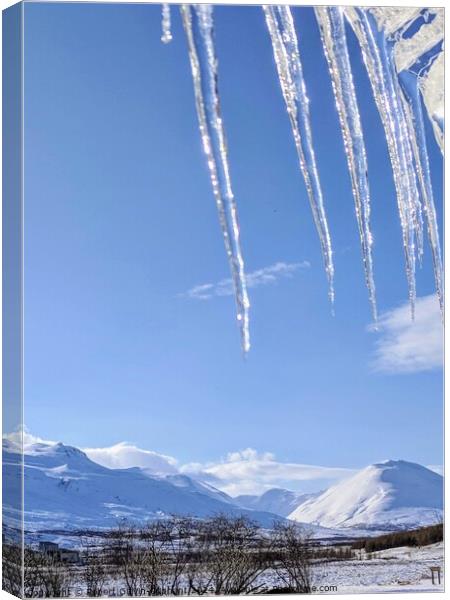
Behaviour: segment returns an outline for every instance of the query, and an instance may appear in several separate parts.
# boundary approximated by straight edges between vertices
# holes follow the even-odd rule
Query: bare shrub
[[[212,591],[216,594],[245,594],[254,593],[263,585],[257,583],[258,578],[267,567],[265,548],[266,543],[259,534],[258,526],[245,517],[234,518],[223,515],[219,515],[203,523],[198,534],[198,540],[200,547],[196,561],[190,565],[190,584],[194,592],[203,594]]]
[[[146,577],[145,552],[137,545],[138,531],[133,525],[129,525],[125,523],[120,525],[111,532],[108,551],[108,561],[112,564],[115,569],[116,578],[122,579],[126,589],[127,596],[139,596],[144,595]]]
[[[70,587],[72,580],[71,570],[58,559],[58,557],[47,557],[42,555],[42,560],[39,566],[41,572],[42,586],[44,590],[44,597],[58,597],[67,596],[67,592],[64,591]]]
[[[41,553],[36,551],[31,548],[25,548],[24,553],[24,596],[32,598],[35,597],[40,597],[44,596],[45,586],[43,576],[44,575],[43,570],[45,563],[44,557]]]
[[[103,595],[105,586],[108,582],[109,576],[107,561],[107,555],[104,548],[87,540],[82,540],[82,545],[83,549],[82,556],[84,567],[82,571],[83,580],[86,586],[86,592],[88,597],[99,597]]]
[[[64,589],[70,585],[71,577],[70,571],[55,558],[51,558],[30,547],[25,547],[23,553],[23,572],[22,568],[22,553],[20,545],[5,544],[3,548],[3,589],[19,597],[61,597],[64,593]]]
[[[16,596],[22,596],[22,571],[21,567],[22,561],[22,553],[21,548],[18,544],[3,543],[2,562],[2,588],[6,591]]]
[[[180,595],[186,588],[185,582],[187,581],[186,569],[191,551],[193,521],[188,518],[174,518],[151,522],[143,528],[137,528],[132,525],[121,525],[110,535],[109,558],[111,564],[115,566],[117,577],[124,581],[127,592],[129,596],[146,595]]]
[[[364,538],[353,543],[352,547],[357,550],[362,549],[369,553],[390,548],[405,546],[415,547],[420,547],[436,543],[443,540],[443,523],[422,527],[418,529],[412,530],[399,531],[374,537]]]
[[[155,595],[159,594],[180,595],[186,591],[188,577],[187,572],[187,567],[193,551],[193,542],[196,528],[194,520],[188,517],[172,517],[171,519],[159,521],[148,524],[141,534],[142,541],[147,557],[147,585],[150,594]]]
[[[310,566],[313,556],[309,541],[297,525],[278,524],[272,533],[262,532],[258,525],[247,518],[220,515],[206,520],[177,517],[153,521],[142,528],[123,523],[108,535],[104,552],[85,552],[85,567],[84,577],[91,596],[99,596],[110,571],[124,588],[128,596],[154,596],[192,594],[238,595],[261,593],[265,587],[261,576],[269,568],[273,568],[278,576],[281,591],[306,592],[311,590]]]
[[[276,553],[276,559],[274,563],[274,567],[278,577],[291,592],[300,593],[311,593],[312,570],[311,568],[313,555],[309,535],[298,525],[294,523],[277,523],[274,525],[273,538],[273,548]]]

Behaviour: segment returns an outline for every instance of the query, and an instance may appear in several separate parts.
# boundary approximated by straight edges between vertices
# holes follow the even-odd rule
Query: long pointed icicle
[[[416,170],[419,168],[416,162],[411,134],[402,94],[395,62],[395,50],[398,35],[402,32],[388,34],[382,29],[379,34],[379,43],[382,49],[381,55],[383,60],[384,67],[388,73],[388,78],[392,83],[392,89],[398,109],[397,117],[399,122],[399,127],[401,135],[397,140],[400,150],[403,154],[407,169],[406,171],[408,179],[408,191],[410,199],[411,215],[413,221],[415,237],[417,244],[417,255],[421,264],[422,263],[424,247],[423,234],[423,226],[422,207],[420,199],[420,195],[417,183],[417,175]]]
[[[171,16],[170,5],[167,3],[162,3],[162,32],[161,41],[166,44],[172,41],[171,22]]]
[[[299,159],[301,171],[305,182],[313,216],[320,240],[325,267],[329,285],[330,302],[334,302],[334,270],[331,243],[312,139],[309,112],[309,105],[298,46],[297,37],[290,8],[286,6],[263,6],[267,25],[271,38],[274,56],[281,88],[290,120],[294,139]]]
[[[370,228],[370,195],[367,171],[368,170],[366,152],[359,110],[357,102],[351,67],[348,52],[343,12],[340,7],[316,7],[315,12],[321,34],[322,41],[330,72],[337,110],[338,112],[351,180],[365,272],[365,277],[374,320],[377,321],[376,293],[373,273],[372,248],[372,236]]]
[[[405,100],[405,112],[407,116],[416,164],[427,223],[427,230],[432,256],[436,290],[442,314],[444,310],[444,296],[442,275],[443,269],[436,212],[433,194],[423,117],[419,86],[420,76],[408,70],[405,70],[398,74]]]
[[[392,78],[392,72],[388,65],[387,50],[383,39],[376,39],[383,36],[370,21],[366,10],[354,7],[347,7],[345,12],[358,39],[378,110],[385,132],[392,168],[402,232],[411,315],[414,319],[416,294],[415,275],[415,236],[417,229],[416,199],[418,192],[413,184],[414,164],[412,156],[409,163],[406,149],[408,132],[405,130],[404,121],[401,117],[404,112]]]
[[[217,85],[217,62],[213,34],[212,5],[188,5],[184,4],[180,7],[189,49],[189,53],[200,132],[204,151],[206,155],[212,185],[233,281],[237,307],[237,317],[239,324],[244,354],[250,349],[249,325],[249,301],[247,291],[243,260],[240,245],[239,227],[235,200],[232,189],[227,154],[227,150]]]

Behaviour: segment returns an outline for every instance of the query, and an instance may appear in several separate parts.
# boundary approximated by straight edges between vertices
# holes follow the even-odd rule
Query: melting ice
[[[374,320],[377,314],[370,223],[371,201],[367,174],[370,167],[367,163],[364,137],[347,46],[346,21],[352,27],[358,40],[384,130],[393,174],[405,259],[405,267],[412,318],[414,314],[416,291],[415,273],[417,260],[421,261],[423,253],[423,215],[425,220],[432,255],[436,290],[443,311],[442,261],[423,117],[423,105],[432,124],[437,142],[443,150],[443,9],[331,7],[315,7],[315,13],[330,74],[352,186],[357,224],[360,238],[366,283]],[[236,296],[237,314],[244,352],[249,351],[249,306],[241,248],[236,204],[232,189],[218,85],[218,65],[214,41],[213,8],[209,5],[185,5],[180,7],[187,39],[201,139],[206,156]],[[262,6],[272,46],[278,79],[285,102],[299,161],[322,251],[331,301],[334,297],[332,247],[311,130],[307,84],[304,79],[299,46],[292,11],[288,6]],[[163,42],[172,40],[169,4],[162,4]]]

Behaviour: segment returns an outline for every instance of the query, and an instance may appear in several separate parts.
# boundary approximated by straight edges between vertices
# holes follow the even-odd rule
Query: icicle
[[[419,191],[417,185],[417,176],[416,171],[418,167],[412,147],[413,143],[403,100],[395,62],[395,49],[402,31],[407,25],[402,27],[399,32],[388,32],[384,29],[377,31],[375,24],[376,20],[370,18],[370,8],[368,14],[368,22],[372,24],[373,31],[377,32],[378,43],[381,50],[380,54],[387,78],[391,88],[392,97],[397,110],[396,115],[399,127],[400,137],[396,139],[400,154],[404,161],[408,182],[407,187],[411,214],[417,245],[417,253],[420,263],[422,263],[423,253],[423,226],[422,209]],[[412,315],[414,319],[414,306],[412,306]]]
[[[171,24],[171,18],[170,5],[166,3],[162,3],[162,34],[161,41],[166,44],[172,41]]]
[[[418,209],[420,202],[416,184],[413,153],[410,146],[408,130],[396,79],[392,53],[390,55],[383,32],[378,30],[372,16],[365,10],[354,7],[348,7],[345,13],[349,19],[360,44],[363,57],[369,77],[377,106],[384,128],[394,177],[404,248],[411,314],[414,319],[416,290],[415,281],[415,236],[417,234],[420,254],[422,244],[420,231],[421,215]]]
[[[442,275],[443,270],[437,220],[433,194],[423,117],[419,86],[420,72],[418,75],[408,70],[399,73],[399,79],[404,94],[405,108],[417,169],[422,198],[424,203],[428,234],[432,256],[436,290],[442,314],[444,310],[444,297]]]
[[[351,180],[365,272],[365,277],[374,320],[377,321],[377,311],[371,247],[372,247],[372,236],[370,228],[370,196],[367,172],[367,162],[365,145],[348,52],[343,13],[341,7],[316,7],[315,11],[321,34],[322,41],[331,76],[336,105],[339,117]]]
[[[212,6],[208,5],[197,5],[193,6],[184,4],[180,8],[187,38],[201,138],[209,170],[227,254],[229,260],[237,305],[237,313],[244,354],[250,349],[249,328],[249,301],[247,293],[243,259],[240,246],[239,229],[236,205],[231,186],[226,144],[217,85],[217,62],[213,34]]]
[[[304,179],[316,227],[319,235],[326,273],[328,278],[330,301],[334,302],[334,270],[331,244],[327,220],[324,207],[321,187],[316,162],[312,139],[309,114],[309,105],[298,46],[297,37],[290,8],[286,6],[263,6],[266,20],[272,43],[274,56],[281,88],[290,120],[294,139],[299,159],[301,171]]]

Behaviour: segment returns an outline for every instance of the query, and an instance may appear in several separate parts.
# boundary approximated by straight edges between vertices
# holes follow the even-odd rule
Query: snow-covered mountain
[[[332,535],[348,530],[385,530],[418,526],[435,522],[442,517],[443,497],[443,477],[420,465],[403,461],[388,461],[367,467],[348,479],[319,494],[302,494],[278,488],[271,489],[260,496],[240,496],[233,498],[213,487],[183,474],[156,475],[141,468],[111,469],[94,462],[82,450],[59,443],[35,442],[25,445],[25,526],[27,530],[67,530],[112,527],[122,518],[139,521],[171,515],[190,515],[201,518],[220,513],[231,515],[245,515],[267,527],[282,516],[311,525],[317,534]],[[6,524],[12,528],[20,522],[20,514],[14,510],[14,499],[20,493],[20,450],[11,439],[4,439],[3,447],[5,503],[4,512]]]
[[[241,495],[234,498],[234,500],[238,505],[249,509],[267,511],[281,516],[286,517],[306,501],[318,496],[320,492],[310,494],[291,491],[286,489],[278,488],[273,488],[260,495]]]
[[[391,460],[372,465],[360,471],[350,478],[340,482],[323,493],[319,497],[308,500],[291,513],[288,518],[301,522],[310,523],[332,528],[380,528],[384,529],[407,528],[434,523],[442,518],[443,498],[443,480],[442,476],[418,464],[399,460]]]
[[[174,514],[205,517],[220,513],[231,515],[245,514],[262,525],[269,526],[277,519],[276,515],[265,512],[245,509],[236,505],[229,496],[209,486],[193,480],[185,475],[170,475],[166,477],[151,476],[140,468],[110,469],[93,462],[79,449],[61,444],[36,443],[26,448],[24,476],[25,480],[25,526],[27,530],[99,528],[115,526],[120,518],[140,521]],[[17,481],[18,448],[8,440],[3,440],[4,485],[14,487]],[[6,513],[9,526],[20,516],[7,509]]]

